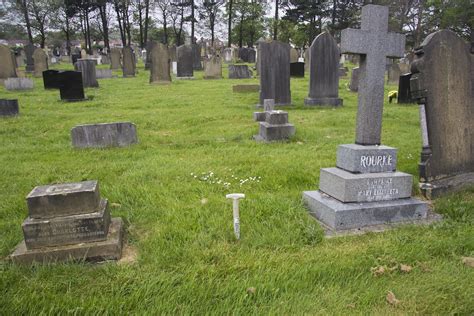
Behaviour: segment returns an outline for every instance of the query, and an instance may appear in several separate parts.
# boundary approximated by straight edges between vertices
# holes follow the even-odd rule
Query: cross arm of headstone
[[[366,43],[370,42],[371,38],[370,31],[368,31],[357,29],[349,29],[351,28],[342,30],[341,35],[341,46],[340,44],[342,54],[346,53],[353,54],[367,54],[368,52]]]

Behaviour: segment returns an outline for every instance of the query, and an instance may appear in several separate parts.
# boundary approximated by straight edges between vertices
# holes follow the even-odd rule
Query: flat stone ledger
[[[138,143],[136,128],[135,124],[128,122],[119,122],[117,123],[109,123],[85,125],[81,125],[74,127],[71,131],[72,145],[77,148],[94,148],[117,147],[123,147]]]
[[[100,194],[98,182],[94,180],[75,183],[41,186],[36,187],[30,192],[26,198],[29,212],[29,217],[35,219],[49,219],[60,216],[65,216],[85,214],[99,211],[100,207]]]
[[[369,173],[388,172],[392,172],[396,170],[397,158],[397,149],[395,148],[381,145],[379,146],[371,145],[373,146],[367,146],[355,144],[344,144],[338,146],[336,164],[337,167],[353,173]]]
[[[16,99],[8,100],[10,99],[0,99],[0,117],[7,116],[14,116],[19,115],[19,107],[18,100]]]
[[[21,90],[29,90],[34,89],[34,83],[32,79],[28,78],[8,78],[4,83],[5,88],[10,91]]]
[[[233,92],[236,93],[246,93],[255,92],[259,92],[260,86],[255,84],[243,84],[239,85],[233,85],[232,88]]]
[[[98,212],[92,213],[57,217],[49,219],[36,219],[29,217],[23,222],[22,227],[24,235],[26,247],[31,249],[64,245],[86,242],[101,241],[106,240],[110,222],[110,212],[108,208],[108,201],[102,198]]]
[[[104,241],[91,242],[68,245],[52,247],[48,247],[35,249],[27,249],[25,241],[21,241],[9,258],[16,264],[30,264],[34,262],[41,263],[61,262],[72,261],[93,261],[116,260],[120,259],[122,255],[123,238],[124,232],[122,218],[112,218],[109,227],[107,237]]]
[[[354,174],[338,168],[322,168],[320,174],[320,191],[321,191],[342,202],[367,202],[391,200],[410,197],[412,189],[412,176],[408,174],[400,172],[369,173],[367,174]]]
[[[309,209],[311,215],[334,231],[342,231],[352,229],[359,229],[364,227],[404,222],[410,222],[426,219],[429,207],[426,202],[413,198],[408,198],[386,201],[358,203],[344,203],[319,191],[305,191],[303,194],[303,200]]]

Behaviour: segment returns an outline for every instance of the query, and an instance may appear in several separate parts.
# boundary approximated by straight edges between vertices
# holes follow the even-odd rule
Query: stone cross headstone
[[[193,49],[191,45],[182,45],[177,48],[177,78],[192,78],[193,76]]]
[[[221,57],[213,56],[209,59],[210,60],[205,61],[204,74],[204,79],[222,79],[222,61]]]
[[[416,58],[412,64],[411,95],[420,103],[420,117],[423,145],[419,167],[421,192],[428,198],[435,198],[447,192],[456,191],[463,188],[474,185],[474,63],[474,54],[470,52],[470,46],[450,30],[442,30],[431,34],[424,40],[419,49],[415,52]]]
[[[11,91],[18,90],[29,90],[34,89],[34,83],[32,79],[28,78],[7,78],[9,79],[5,80],[4,85],[6,89]]]
[[[110,69],[115,70],[117,70],[121,68],[121,59],[122,53],[120,49],[118,48],[111,48],[110,53]]]
[[[79,59],[75,64],[75,70],[81,72],[82,76],[83,85],[85,88],[94,87],[96,88],[99,87],[99,84],[96,77],[96,64],[95,60],[89,59]]]
[[[30,264],[34,262],[43,263],[77,260],[101,260],[120,259],[122,250],[123,228],[123,221],[119,218],[111,218],[107,199],[101,198],[97,181],[83,181],[85,182],[49,185],[36,187],[26,196],[29,214],[22,225],[24,239],[16,248],[10,257],[15,264]]]
[[[340,52],[336,42],[329,32],[323,32],[315,38],[309,50],[310,52],[310,77],[309,94],[307,98],[305,98],[305,105],[321,105],[340,106],[343,104],[343,100],[338,97],[339,85],[339,77],[338,70],[339,68]]]
[[[168,49],[165,45],[160,43],[156,43],[152,48],[150,55],[150,83],[163,84],[171,83],[170,64],[170,58]]]
[[[0,99],[0,117],[15,116],[19,114],[19,107],[18,100],[16,99]]]
[[[255,141],[263,141],[268,142],[288,139],[295,134],[295,129],[294,125],[288,122],[288,112],[282,111],[274,111],[275,103],[273,99],[265,99],[263,103],[264,108],[264,112],[254,112],[254,120],[259,122],[259,134],[254,136]]]
[[[356,67],[352,69],[351,79],[349,85],[349,90],[354,92],[358,92],[359,81],[360,69],[359,67]]]
[[[24,47],[26,58],[26,66],[25,68],[26,72],[33,72],[34,70],[34,65],[33,54],[36,48],[31,42]]]
[[[17,76],[14,59],[13,58],[13,54],[9,47],[4,45],[0,45],[0,80],[4,80],[4,79],[17,77]]]
[[[116,123],[108,123],[84,125],[75,126],[71,131],[72,146],[76,148],[95,148],[118,147],[126,147],[138,143],[136,128],[135,124],[128,122],[120,122]]]
[[[39,48],[37,48],[34,52],[33,56],[34,64],[34,76],[37,77],[42,77],[42,75],[43,71],[48,70],[48,58],[46,54],[43,49]]]
[[[260,105],[263,105],[263,99],[274,99],[277,106],[291,105],[290,76],[290,48],[289,44],[284,43],[277,41],[272,41],[268,42],[259,42],[260,60]]]
[[[122,49],[123,75],[123,77],[134,77],[136,73],[136,67],[135,56],[133,52],[132,48],[127,46]]]
[[[387,33],[388,21],[388,7],[373,5],[367,5],[362,8],[362,30],[346,29],[342,31],[341,48],[343,52],[357,53],[361,55],[357,136],[356,144],[346,144],[338,146],[336,168],[323,168],[320,172],[319,191],[307,191],[303,193],[303,198],[311,214],[326,225],[333,232],[348,230],[379,229],[378,225],[402,222],[411,222],[425,219],[429,208],[427,203],[411,197],[413,179],[411,175],[396,171],[397,149],[380,145],[380,132],[384,85],[385,61],[386,55],[395,57],[403,55],[405,39],[403,35]]]
[[[71,71],[63,71],[58,74],[59,85],[60,93],[61,100],[70,102],[81,101],[85,100],[84,89],[82,80],[82,76],[81,72]]]

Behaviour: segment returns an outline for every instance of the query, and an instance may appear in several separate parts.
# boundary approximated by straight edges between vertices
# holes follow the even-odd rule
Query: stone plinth
[[[15,116],[19,114],[19,109],[18,100],[16,99],[10,99],[12,100],[4,99],[0,99],[0,117],[5,116]]]
[[[34,89],[34,83],[32,79],[28,78],[7,78],[9,79],[5,80],[4,85],[6,89],[11,91],[20,90],[29,90]]]
[[[77,148],[93,148],[116,147],[122,147],[131,145],[138,142],[135,123],[127,122],[120,122],[118,123],[107,123],[99,124],[81,125],[74,127],[71,131],[72,145]]]
[[[284,140],[289,138],[295,134],[295,129],[294,125],[288,123],[288,112],[281,111],[277,111],[269,110],[271,111],[259,112],[254,113],[254,120],[259,122],[259,134],[254,136],[254,140],[268,142],[273,141]]]

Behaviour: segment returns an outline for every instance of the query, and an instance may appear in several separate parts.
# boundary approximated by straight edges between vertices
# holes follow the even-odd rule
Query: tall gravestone
[[[413,101],[411,97],[410,82],[412,74],[411,73],[407,73],[405,74],[400,76],[399,79],[398,88],[397,103],[400,104],[413,103]]]
[[[293,48],[291,48],[290,51],[290,63],[295,63],[299,61],[299,54],[297,49]]]
[[[191,45],[182,45],[177,48],[177,78],[193,78],[193,49]]]
[[[349,85],[349,90],[355,92],[359,91],[358,90],[359,82],[360,68],[358,67],[356,67],[352,69],[351,78]]]
[[[263,106],[263,99],[274,99],[276,106],[291,105],[290,76],[290,45],[277,41],[273,41],[267,42],[263,41],[259,42],[260,62],[260,105]]]
[[[248,63],[256,63],[256,50],[252,48],[249,48],[248,51]]]
[[[309,94],[305,101],[305,105],[323,105],[340,106],[343,104],[343,100],[338,98],[339,84],[339,77],[338,73],[339,69],[340,52],[336,42],[329,32],[323,32],[315,38],[310,48],[310,81]]]
[[[156,43],[153,47],[150,53],[150,83],[163,84],[171,83],[170,64],[170,58],[168,48],[164,45],[160,43]]]
[[[222,61],[221,57],[216,56],[212,56],[209,60],[205,61],[204,74],[204,79],[221,79],[222,77]]]
[[[79,59],[75,64],[75,70],[81,72],[83,81],[83,85],[85,88],[92,87],[99,87],[99,84],[96,77],[96,64],[95,60],[89,59]]]
[[[62,71],[57,74],[58,77],[56,79],[59,83],[59,87],[61,100],[70,102],[81,101],[85,100],[84,89],[82,80],[82,76],[81,72],[71,71]]]
[[[321,168],[319,191],[308,191],[303,193],[303,198],[311,213],[334,232],[354,229],[358,230],[379,225],[419,220],[427,217],[428,203],[411,197],[412,185],[412,175],[396,171],[397,149],[391,147],[380,145],[385,71],[385,57],[402,57],[404,52],[405,38],[402,34],[388,33],[388,7],[373,5],[367,5],[362,8],[361,30],[345,29],[341,35],[341,49],[343,53],[359,54],[361,58],[360,64],[359,103],[357,118],[356,143],[338,146],[336,168]]]
[[[33,56],[34,64],[34,76],[37,77],[42,77],[42,75],[43,71],[48,70],[48,57],[44,50],[40,48],[37,48],[34,52]]]
[[[107,199],[101,198],[97,181],[83,181],[85,182],[50,185],[35,187],[26,197],[29,214],[22,225],[24,239],[16,248],[10,257],[14,263],[22,264],[58,262],[73,260],[101,260],[120,259],[122,250],[123,224],[121,218],[111,218]]]
[[[57,70],[47,70],[43,72],[43,79],[44,89],[58,89],[60,88],[59,71]]]
[[[0,80],[4,80],[8,78],[12,78],[17,77],[17,76],[13,54],[9,47],[4,45],[0,45]]]
[[[111,48],[110,53],[110,69],[115,70],[117,70],[121,68],[121,56],[122,54],[120,49],[116,48]]]
[[[33,54],[36,48],[31,42],[24,47],[26,59],[26,66],[25,68],[26,72],[33,72],[34,70],[34,65]]]
[[[203,69],[201,59],[201,45],[197,44],[192,44],[192,52],[193,60],[192,58],[193,64],[193,70],[201,70]]]
[[[123,77],[134,77],[136,73],[136,67],[135,56],[133,52],[132,48],[127,46],[122,49],[122,58],[123,66],[122,64],[123,70]]]
[[[392,64],[388,66],[387,75],[387,83],[390,84],[398,84],[400,75],[401,75],[401,70],[398,64]]]
[[[419,167],[420,175],[420,187],[424,195],[430,198],[434,198],[446,192],[454,191],[474,184],[474,56],[470,51],[470,46],[454,33],[448,30],[442,30],[429,35],[416,52],[416,58],[412,64],[411,93],[420,105],[420,118],[423,140],[423,145]]]
[[[152,61],[151,56],[152,51],[155,46],[157,43],[154,41],[148,41],[145,47],[146,51],[145,68],[146,70],[150,69]]]

